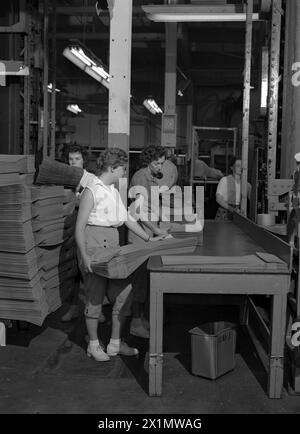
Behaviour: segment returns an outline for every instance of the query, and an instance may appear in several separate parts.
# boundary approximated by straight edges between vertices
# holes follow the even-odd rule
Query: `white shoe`
[[[87,350],[87,355],[88,357],[92,357],[97,361],[109,361],[110,359],[110,358],[104,351],[99,344],[97,347],[91,347],[89,344]]]
[[[107,349],[107,354],[110,356],[115,356],[119,354],[121,355],[130,356],[135,356],[139,354],[139,352],[136,348],[132,348],[128,346],[125,342],[122,342],[121,341],[119,349],[116,345],[110,344],[108,344]]]

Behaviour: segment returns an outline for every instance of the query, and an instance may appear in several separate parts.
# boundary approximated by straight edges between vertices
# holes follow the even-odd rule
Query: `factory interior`
[[[294,0],[13,0],[0,5],[0,256],[0,414],[167,414],[300,414],[300,1]],[[120,219],[112,225],[101,205],[102,195],[120,199],[126,212],[143,196],[139,193],[133,201],[129,186],[161,186],[156,223]],[[101,246],[89,247],[95,256],[88,256],[88,234],[101,229]],[[81,157],[81,167],[71,162],[72,154]],[[125,180],[125,208],[120,181]],[[162,213],[166,202],[168,218]]]

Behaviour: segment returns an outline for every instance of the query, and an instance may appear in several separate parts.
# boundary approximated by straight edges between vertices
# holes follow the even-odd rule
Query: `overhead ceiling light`
[[[82,111],[77,104],[70,104],[67,106],[67,110],[77,115],[78,114],[82,112]]]
[[[144,100],[143,105],[153,114],[161,114],[162,112],[161,108],[160,108],[152,97],[149,97]]]
[[[208,6],[198,5],[174,5],[152,5],[142,6],[143,11],[146,13],[148,19],[158,22],[223,22],[246,21],[246,13],[245,8],[241,5]],[[259,20],[259,13],[253,13],[253,20]]]
[[[268,75],[269,69],[269,52],[268,47],[262,47],[261,66],[261,96],[260,109],[261,115],[267,115],[268,99],[269,79]]]
[[[65,48],[62,54],[69,60],[92,77],[102,84],[107,88],[109,88],[110,75],[107,71],[107,68],[100,59],[99,59],[86,47],[78,41],[70,46]]]
[[[47,89],[48,87],[48,92],[51,93],[52,93],[53,89],[53,87],[52,83],[49,83]],[[60,91],[61,93],[61,90],[57,88],[55,88],[55,92],[59,93]]]

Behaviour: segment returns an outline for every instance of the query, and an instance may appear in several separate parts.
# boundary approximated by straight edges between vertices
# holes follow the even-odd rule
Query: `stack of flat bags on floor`
[[[148,259],[151,256],[171,254],[184,254],[194,252],[197,244],[197,238],[191,238],[179,239],[171,238],[160,241],[131,244],[117,248],[112,248],[102,249],[102,252],[92,258],[92,268],[94,272],[102,276],[114,279],[119,279],[126,278]]]
[[[73,283],[72,278],[76,273],[76,251],[74,237],[75,215],[74,217],[75,195],[71,192],[65,192],[63,187],[38,187],[20,182],[4,185],[0,183],[0,318],[16,320],[22,320],[41,325],[47,314],[60,306],[65,293],[67,294]],[[11,173],[17,173],[19,169],[25,176],[26,169],[30,175],[34,164],[34,156],[0,156],[0,170],[11,170]]]
[[[0,186],[10,185],[21,184],[31,185],[34,181],[35,169],[35,160],[34,156],[26,155],[14,155],[0,154]]]
[[[73,284],[73,280],[77,272],[76,251],[76,247],[74,235],[76,218],[75,213],[75,208],[76,198],[74,193],[59,186],[45,186],[41,187],[33,186],[33,208],[39,211],[34,218],[33,228],[37,229],[34,234],[37,249],[41,280],[46,294],[46,297],[50,313],[60,307],[62,302],[68,295]]]

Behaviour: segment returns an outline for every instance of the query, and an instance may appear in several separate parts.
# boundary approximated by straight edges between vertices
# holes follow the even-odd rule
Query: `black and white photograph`
[[[242,425],[212,415],[300,415],[300,0],[13,0],[0,3],[0,415],[90,415],[82,421],[87,432],[165,430],[210,432],[227,427],[233,432],[249,427],[256,430],[261,426],[248,418]],[[74,418],[60,429],[80,429]],[[59,422],[52,420],[51,429],[58,430]],[[35,427],[43,427],[35,418]]]

